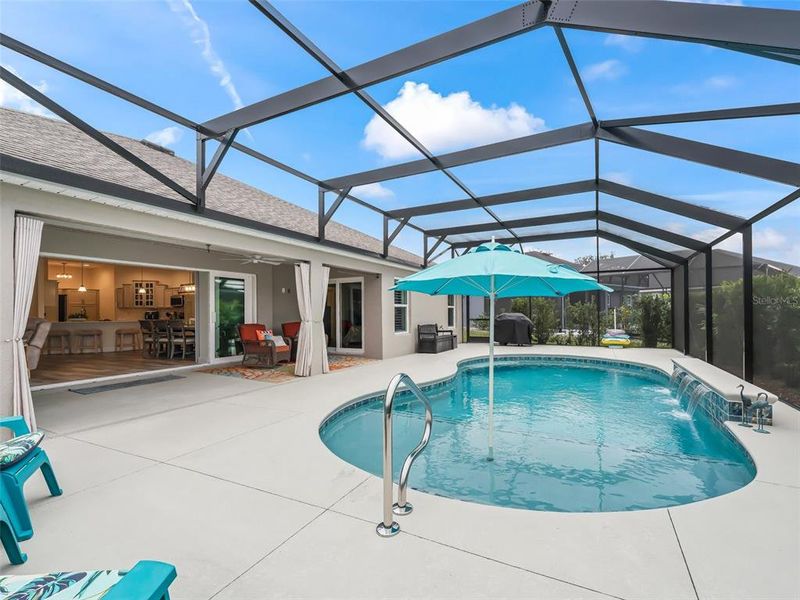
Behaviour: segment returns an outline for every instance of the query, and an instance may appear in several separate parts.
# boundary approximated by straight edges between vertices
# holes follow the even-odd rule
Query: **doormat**
[[[86,395],[111,391],[169,381],[184,379],[184,376],[174,375],[165,375],[156,377],[139,379],[128,381],[97,386],[84,388],[69,388],[69,391],[77,394]]]

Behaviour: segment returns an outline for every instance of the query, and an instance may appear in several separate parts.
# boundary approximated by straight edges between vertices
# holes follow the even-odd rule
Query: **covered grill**
[[[530,345],[534,329],[532,321],[526,316],[520,313],[503,313],[495,318],[495,340],[502,345],[512,344],[517,345]]]

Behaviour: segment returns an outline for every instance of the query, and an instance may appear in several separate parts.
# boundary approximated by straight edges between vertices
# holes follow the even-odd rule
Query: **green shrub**
[[[581,301],[570,304],[567,310],[568,323],[569,327],[577,332],[577,345],[592,345],[596,342],[596,337],[598,318],[597,306],[594,301],[584,302],[579,302]]]

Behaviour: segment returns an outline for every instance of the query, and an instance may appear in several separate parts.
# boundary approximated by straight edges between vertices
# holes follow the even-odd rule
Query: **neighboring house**
[[[182,308],[170,310],[169,298],[190,289],[197,334],[197,362],[207,363],[230,359],[220,347],[220,320],[233,318],[263,323],[279,332],[281,323],[298,320],[294,263],[310,263],[312,289],[321,287],[323,264],[331,269],[326,305],[330,349],[379,359],[414,352],[417,323],[448,321],[447,299],[415,294],[402,298],[388,290],[395,280],[419,270],[420,257],[392,246],[384,259],[382,241],[332,220],[326,227],[326,245],[317,242],[317,214],[219,173],[207,189],[206,205],[212,216],[199,214],[178,194],[67,123],[8,109],[0,110],[0,338],[12,338],[14,216],[20,212],[44,220],[37,287],[31,315],[58,321],[56,305],[73,290],[54,280],[65,262],[67,269],[116,266],[117,282],[87,284],[96,304],[86,303],[82,310],[96,316],[98,327],[111,327],[120,312],[135,325],[143,301],[134,293],[133,303],[124,301],[125,286],[160,285],[157,281],[146,281],[145,269],[180,270],[192,279],[163,285],[161,301],[148,297],[146,306],[176,315],[188,309],[176,298]],[[190,191],[195,187],[195,165],[162,147],[109,133],[109,137]],[[0,345],[0,414],[10,413],[11,344]],[[228,306],[219,306],[223,295],[238,294],[244,301]],[[223,221],[212,219],[214,211],[245,219]],[[241,311],[241,317],[229,316],[232,309]],[[134,272],[118,280],[125,268]],[[69,284],[76,289],[77,273]],[[313,343],[325,345],[322,337]]]
[[[671,284],[670,271],[651,259],[638,255],[601,258],[599,268],[601,282],[615,290],[611,294],[601,294],[601,309],[620,307],[628,298],[641,293],[669,293]],[[742,278],[742,254],[731,251],[719,249],[713,251],[712,285],[716,286],[725,281],[734,281]],[[783,272],[800,277],[800,267],[787,263],[753,256],[754,274],[775,275]],[[689,272],[691,288],[704,285],[705,279],[705,263],[703,255],[692,260]],[[593,261],[579,270],[591,274],[598,271],[597,262]],[[692,253],[688,250],[672,250],[675,255],[686,257]]]

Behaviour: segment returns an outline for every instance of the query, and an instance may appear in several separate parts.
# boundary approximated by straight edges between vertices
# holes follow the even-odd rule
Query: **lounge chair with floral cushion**
[[[5,442],[0,442],[0,501],[17,540],[23,541],[32,537],[33,530],[27,505],[25,501],[23,488],[25,483],[32,475],[41,470],[51,494],[56,497],[62,494],[48,457],[44,449],[39,446],[44,436],[44,431],[31,432],[22,417],[0,417],[0,428],[9,428],[15,437]]]
[[[282,361],[289,361],[291,356],[291,340],[275,335],[262,324],[240,324],[238,328],[243,350],[242,366],[246,366],[248,362],[255,361],[255,366],[271,367]]]
[[[177,576],[175,566],[166,563],[154,561],[139,561],[129,570],[101,570],[69,572],[57,572],[34,575],[20,575],[0,576],[0,597],[6,600],[84,600],[101,598],[105,600],[169,600],[168,588]]]

